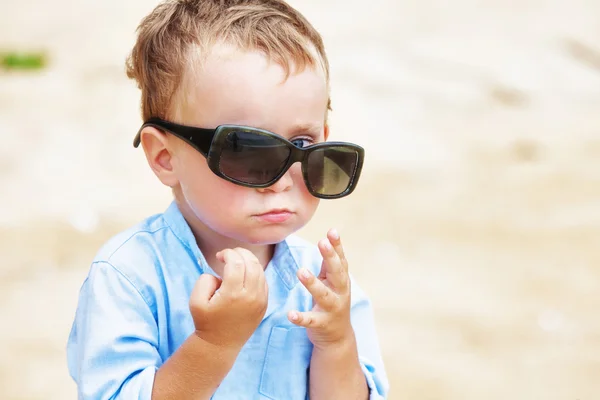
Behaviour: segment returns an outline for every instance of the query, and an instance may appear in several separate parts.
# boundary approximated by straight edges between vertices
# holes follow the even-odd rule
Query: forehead
[[[232,46],[219,45],[214,47],[203,60],[191,66],[188,70],[181,89],[183,95],[176,113],[181,121],[194,126],[213,127],[223,124],[236,124],[253,126],[284,134],[290,126],[307,125],[324,126],[329,94],[324,70],[318,66],[307,66],[303,71],[295,71],[292,64],[291,72],[287,78],[284,68],[280,65],[271,61],[261,52],[240,50]]]

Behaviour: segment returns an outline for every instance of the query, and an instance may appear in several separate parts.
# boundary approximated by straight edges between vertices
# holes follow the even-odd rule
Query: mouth
[[[291,218],[294,213],[287,209],[279,208],[281,209],[273,209],[261,214],[256,214],[255,217],[266,222],[279,223],[284,222]]]

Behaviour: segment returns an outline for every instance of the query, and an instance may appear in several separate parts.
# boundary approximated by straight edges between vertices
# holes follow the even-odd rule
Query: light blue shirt
[[[113,237],[98,253],[80,290],[78,306],[67,346],[68,369],[78,387],[79,399],[93,400],[150,400],[156,371],[196,329],[189,311],[189,297],[196,281],[203,272],[216,275],[207,264],[197,245],[193,234],[174,201],[164,213],[150,217],[138,225]],[[308,311],[312,309],[312,297],[295,276],[300,265],[308,268],[317,276],[322,260],[318,248],[293,235],[276,246],[274,256],[265,270],[269,290],[267,311],[261,323],[238,355],[233,367],[213,395],[214,400],[258,399],[291,400],[308,398],[308,372],[312,348],[305,329],[292,324],[286,317],[289,310]],[[351,281],[351,318],[358,344],[360,360],[370,391],[370,399],[383,399],[387,397],[388,383],[378,344],[370,301],[355,281]]]

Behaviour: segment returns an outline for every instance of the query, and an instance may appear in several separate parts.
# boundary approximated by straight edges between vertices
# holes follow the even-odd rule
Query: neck
[[[224,264],[217,260],[216,253],[225,249],[245,248],[254,254],[264,270],[273,256],[275,245],[271,244],[266,244],[252,245],[220,234],[214,231],[200,221],[186,203],[175,199],[178,207],[184,218],[190,227],[195,237],[198,246],[208,264],[219,276],[223,276]]]

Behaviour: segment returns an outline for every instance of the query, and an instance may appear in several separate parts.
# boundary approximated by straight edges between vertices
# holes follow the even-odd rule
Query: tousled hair
[[[144,120],[154,117],[167,119],[174,113],[180,96],[184,96],[181,83],[187,73],[194,69],[193,63],[198,62],[217,43],[231,44],[244,51],[261,51],[272,61],[282,66],[287,77],[294,71],[301,72],[304,68],[321,66],[325,73],[326,82],[329,87],[329,65],[321,36],[302,14],[282,0],[168,0],[161,3],[142,20],[137,30],[137,40],[126,62],[127,76],[136,81],[141,91],[141,113]],[[329,99],[327,109],[331,109]]]

